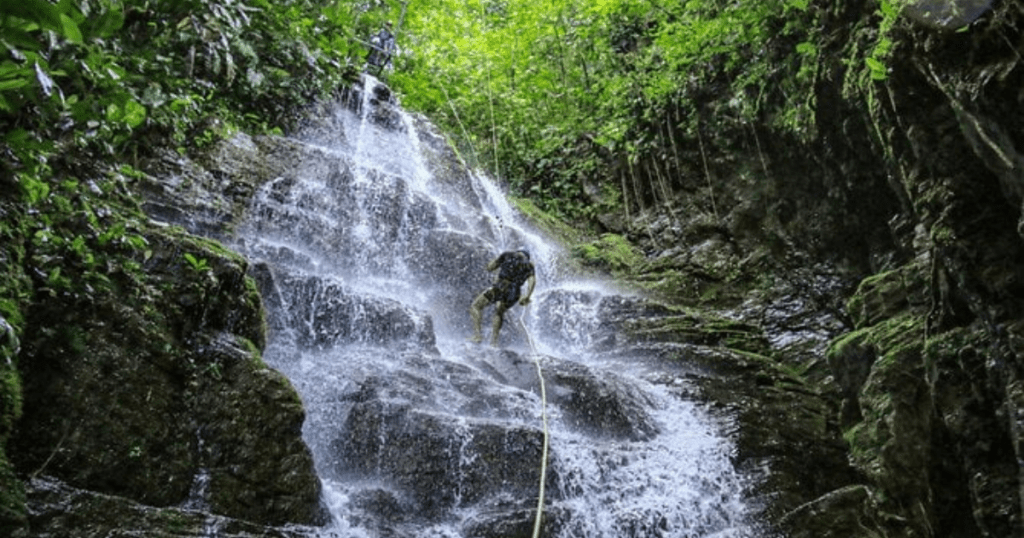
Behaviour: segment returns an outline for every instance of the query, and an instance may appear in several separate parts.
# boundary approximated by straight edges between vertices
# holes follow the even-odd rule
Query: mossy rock
[[[884,538],[890,535],[881,524],[877,504],[872,491],[868,486],[858,484],[837,489],[799,507],[784,516],[780,524],[790,538]]]
[[[15,366],[20,344],[13,327],[0,314],[0,534],[12,534],[14,529],[24,526],[25,518],[24,491],[8,459],[6,447],[16,422],[22,416],[23,401],[21,378]]]
[[[918,262],[897,269],[877,274],[864,279],[853,296],[847,301],[847,309],[858,328],[872,325],[910,308],[922,308],[928,304],[928,286],[924,278],[925,270]]]
[[[214,515],[202,511],[179,507],[153,507],[122,497],[78,489],[53,478],[35,478],[26,482],[28,502],[32,509],[29,521],[32,536],[46,536],[50,538],[72,538],[106,536],[143,536],[155,538],[200,538],[214,535],[221,538],[299,538],[310,535],[311,529],[296,526],[276,528],[257,524],[243,520]]]
[[[21,473],[55,476],[75,486],[124,497],[155,506],[179,505],[187,499],[200,469],[216,467],[246,483],[244,487],[216,485],[208,492],[211,498],[225,490],[234,501],[211,503],[219,513],[273,524],[320,522],[319,485],[308,451],[301,439],[302,408],[291,384],[263,364],[258,353],[267,338],[261,299],[251,278],[246,276],[247,261],[215,242],[194,237],[175,227],[154,227],[146,230],[147,250],[139,255],[145,272],[113,274],[110,287],[87,294],[42,294],[28,311],[19,365],[24,383],[24,412],[11,443],[11,457]],[[240,430],[231,435],[202,437],[216,423],[236,424]],[[266,429],[267,437],[246,438]],[[258,503],[246,496],[259,495]]]
[[[721,346],[740,351],[758,354],[769,354],[769,344],[763,332],[757,327],[744,322],[715,317],[708,314],[680,310],[676,314],[657,317],[640,317],[624,322],[623,330],[638,342],[669,342],[698,344],[708,346]]]
[[[624,237],[618,234],[606,233],[594,241],[574,246],[572,250],[574,256],[580,261],[583,266],[599,269],[614,274],[624,274],[633,271],[643,260],[642,254]]]
[[[857,405],[857,420],[848,420],[844,436],[848,444],[851,463],[864,474],[885,498],[881,508],[907,519],[909,527],[923,529],[928,526],[927,516],[916,507],[917,500],[927,498],[930,490],[929,477],[932,448],[930,444],[934,428],[931,395],[926,380],[923,356],[924,340],[924,322],[920,317],[907,313],[898,317],[884,320],[874,326],[856,331],[834,343],[829,353],[833,364],[842,363],[837,357],[848,357],[866,354],[870,363],[870,370],[850,405]]]

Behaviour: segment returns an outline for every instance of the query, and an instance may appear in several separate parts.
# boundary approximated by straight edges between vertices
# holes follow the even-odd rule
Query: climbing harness
[[[524,319],[528,304],[524,305],[519,320],[530,346],[533,355],[540,387],[541,401],[541,410],[543,430],[543,442],[538,502],[532,538],[540,538],[540,528],[543,512],[549,441],[549,433],[546,409],[546,395],[545,384],[539,358],[535,346]]]

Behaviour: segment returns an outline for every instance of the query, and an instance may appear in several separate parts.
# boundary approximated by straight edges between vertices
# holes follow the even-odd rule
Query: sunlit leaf
[[[895,18],[898,14],[897,9],[894,5],[890,0],[881,0],[880,4],[880,8],[884,16],[888,18]]]
[[[109,103],[106,108],[106,112],[105,116],[107,121],[115,122],[120,120],[123,116],[121,108],[118,104],[114,103]]]
[[[77,24],[68,16],[63,13],[59,15],[61,23],[62,34],[70,41],[74,43],[81,44],[83,43],[83,38],[80,30]]]
[[[877,80],[883,80],[887,78],[887,68],[882,62],[875,58],[871,57],[866,57],[865,61],[871,72],[872,79]]]
[[[88,26],[88,29],[83,28],[83,31],[88,32],[88,35],[103,38],[108,38],[114,35],[124,24],[125,19],[123,10],[117,5],[112,5],[97,18],[93,18],[86,21],[83,26]]]
[[[128,100],[124,106],[124,112],[123,119],[132,128],[136,127],[144,122],[147,114],[145,106],[133,100]]]
[[[10,79],[0,79],[0,91],[5,91],[17,89],[22,88],[29,84],[30,79],[26,78],[12,78]]]

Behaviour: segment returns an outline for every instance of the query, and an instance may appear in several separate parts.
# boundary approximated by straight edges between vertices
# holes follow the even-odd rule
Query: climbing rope
[[[534,343],[524,319],[528,304],[523,306],[519,320],[530,346],[533,356],[540,386],[542,423],[543,427],[543,442],[538,500],[534,527],[532,538],[539,538],[544,503],[549,441],[549,433],[546,409],[546,390],[539,358]]]

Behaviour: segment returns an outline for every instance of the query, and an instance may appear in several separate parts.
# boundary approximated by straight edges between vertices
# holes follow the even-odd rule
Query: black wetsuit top
[[[506,308],[513,306],[520,297],[520,287],[534,274],[534,267],[523,253],[515,252],[505,252],[498,256],[498,271],[497,281],[488,291],[487,297],[492,301],[503,303]]]

